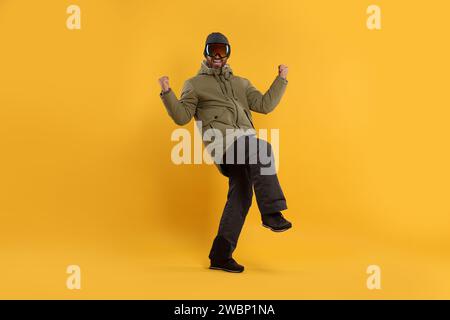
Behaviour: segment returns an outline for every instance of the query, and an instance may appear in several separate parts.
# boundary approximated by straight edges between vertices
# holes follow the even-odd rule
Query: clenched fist
[[[169,80],[168,76],[164,76],[158,79],[160,85],[163,92],[167,92],[170,88],[169,84]]]
[[[282,78],[286,79],[288,72],[288,66],[287,66],[283,64],[282,64],[278,66],[278,70],[279,74]]]

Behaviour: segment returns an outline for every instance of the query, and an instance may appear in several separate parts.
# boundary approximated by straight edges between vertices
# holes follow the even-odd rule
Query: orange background
[[[450,70],[448,36],[449,1],[432,0],[427,2],[346,0],[342,1],[226,1],[219,4],[208,1],[81,0],[73,1],[24,1],[0,0],[0,257],[0,298],[255,298],[277,299],[322,298],[450,298],[450,220],[449,183],[450,179],[448,74]],[[158,76],[167,75],[178,96],[183,82],[196,73],[200,65],[205,37],[215,30],[227,35],[234,50],[229,62],[235,73],[248,78],[263,92],[274,79],[279,63],[290,67],[288,90],[277,110],[268,116],[254,115],[258,128],[280,128],[280,180],[288,201],[287,215],[295,227],[287,233],[275,234],[261,227],[256,202],[250,212],[234,257],[247,268],[240,276],[208,270],[208,254],[226,198],[227,182],[212,165],[172,165],[170,134],[176,127],[167,114],[159,98]],[[366,28],[366,9],[372,3],[382,7],[382,31],[371,31]],[[66,289],[66,267],[72,263],[82,267],[82,290]],[[371,291],[366,288],[366,267],[379,264],[382,272],[382,290]],[[81,7],[81,30],[66,29],[67,7],[72,3]]]

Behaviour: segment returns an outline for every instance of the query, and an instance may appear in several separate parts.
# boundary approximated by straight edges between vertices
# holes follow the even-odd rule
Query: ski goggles
[[[224,58],[229,56],[231,50],[229,45],[228,44],[214,43],[212,44],[207,44],[205,48],[205,55],[212,57],[216,57],[218,54],[220,58]]]

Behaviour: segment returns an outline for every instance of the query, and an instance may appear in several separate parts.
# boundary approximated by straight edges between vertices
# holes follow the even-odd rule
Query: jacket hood
[[[201,66],[197,74],[199,75],[203,74],[212,75],[223,75],[227,80],[233,74],[232,70],[229,64],[226,64],[220,68],[211,68],[207,66],[206,61],[207,60],[203,60],[201,64]]]

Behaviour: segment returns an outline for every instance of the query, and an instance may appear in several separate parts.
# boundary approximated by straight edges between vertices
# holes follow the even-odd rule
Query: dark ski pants
[[[277,212],[287,209],[286,200],[278,180],[275,169],[274,159],[271,146],[268,142],[260,139],[253,135],[240,137],[227,151],[224,157],[224,161],[221,165],[224,172],[229,178],[229,188],[226,203],[221,218],[217,236],[215,238],[208,258],[214,261],[224,261],[230,258],[237,245],[238,239],[245,221],[248,212],[252,203],[253,189],[254,189],[259,210],[262,215]],[[231,155],[227,160],[226,157],[231,151]],[[238,163],[239,157],[241,161],[245,163]],[[265,156],[261,156],[261,152],[264,152]],[[252,148],[249,146],[257,144]],[[245,146],[243,151],[241,146]],[[230,150],[232,147],[234,151]]]

